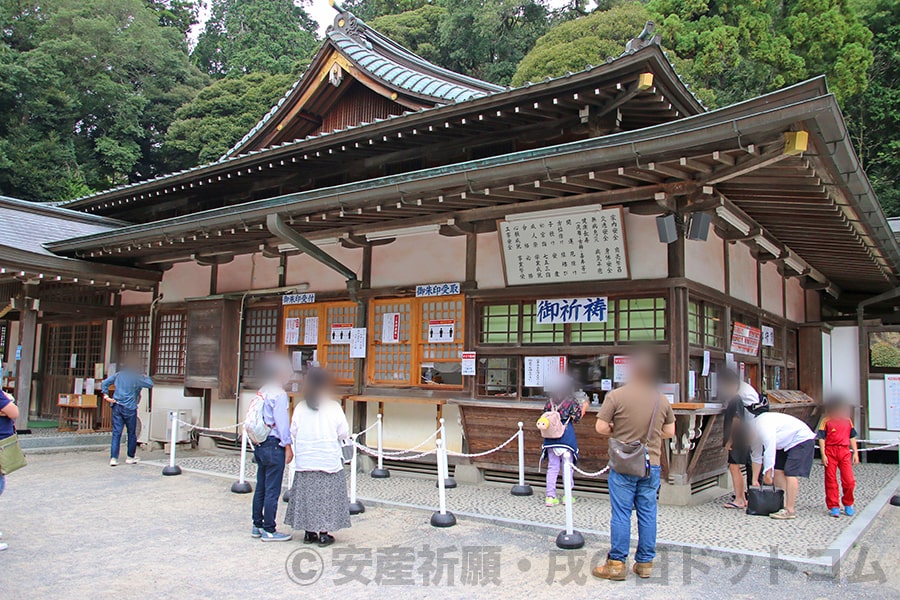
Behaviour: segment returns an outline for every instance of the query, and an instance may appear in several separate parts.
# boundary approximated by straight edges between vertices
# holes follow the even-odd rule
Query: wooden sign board
[[[575,207],[571,209],[526,213],[497,222],[507,286],[623,279],[629,278],[623,208]]]

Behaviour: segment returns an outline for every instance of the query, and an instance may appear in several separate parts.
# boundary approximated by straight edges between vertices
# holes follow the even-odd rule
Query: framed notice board
[[[626,279],[630,277],[627,253],[623,211],[622,207],[608,208],[594,206],[528,213],[512,216],[498,222],[498,234],[500,238],[506,284],[510,286],[605,280]]]

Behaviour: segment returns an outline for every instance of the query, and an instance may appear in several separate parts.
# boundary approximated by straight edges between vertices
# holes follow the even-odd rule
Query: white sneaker
[[[114,467],[118,465],[118,460],[115,458],[111,458],[109,462],[110,467]]]
[[[7,549],[8,548],[8,544],[0,542],[0,551],[3,551]]]
[[[126,464],[138,464],[140,460],[139,457],[135,456],[134,458],[126,458]]]

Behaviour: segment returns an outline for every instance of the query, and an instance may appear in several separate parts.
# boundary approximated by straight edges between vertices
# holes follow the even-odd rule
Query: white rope
[[[211,428],[199,426],[176,418],[176,421],[188,427],[189,429],[223,433],[236,433],[235,430],[245,424],[243,423],[238,423],[234,425],[229,426],[220,428]]]
[[[857,452],[864,452],[884,450],[889,448],[896,447],[900,444],[900,440],[884,445],[876,447],[864,448],[859,448]],[[876,441],[872,440],[857,440],[858,442],[867,443],[879,443],[885,440]]]
[[[609,471],[610,467],[608,465],[599,471],[591,473],[585,471],[579,468],[574,464],[572,464],[572,469],[585,476],[590,477],[596,477],[601,475]]]
[[[437,448],[418,454],[410,456],[392,456],[390,460],[405,461],[413,460],[436,453]],[[366,446],[356,443],[357,448],[364,453],[374,457],[378,457],[377,451],[371,449]]]
[[[371,425],[367,428],[353,435],[358,436],[359,436],[363,435],[367,433],[378,425],[377,421]]]
[[[397,457],[420,449],[421,448],[441,431],[440,428],[433,432],[426,438],[421,442],[415,446],[411,448],[394,452],[388,452],[382,451],[382,456],[387,457]]]
[[[463,453],[459,453],[451,451],[447,451],[448,454],[459,457],[472,458],[480,457],[485,456],[498,451],[503,448],[509,444],[518,437],[518,432],[516,432],[507,440],[498,446],[492,449],[483,452],[477,453],[471,453],[467,454]]]

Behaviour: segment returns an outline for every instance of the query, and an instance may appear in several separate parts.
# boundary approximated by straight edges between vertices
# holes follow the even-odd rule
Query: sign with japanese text
[[[762,333],[761,340],[762,346],[773,347],[775,344],[775,335],[774,328],[767,326],[763,325],[761,329]]]
[[[400,313],[393,312],[383,314],[382,323],[382,337],[381,342],[385,344],[400,343]]]
[[[900,430],[900,374],[885,374],[885,397],[886,425],[888,430],[892,431],[896,431]]]
[[[630,369],[630,356],[613,356],[613,381],[616,383],[624,383],[628,380]]]
[[[304,345],[318,345],[318,335],[319,321],[318,317],[306,317],[304,321]]]
[[[761,337],[761,330],[757,328],[738,322],[734,323],[730,352],[754,356],[758,353]]]
[[[608,297],[595,297],[593,298],[578,298],[548,299],[538,300],[536,304],[536,312],[539,324],[590,323],[602,323],[607,321],[608,307]]]
[[[349,345],[351,342],[351,330],[354,326],[349,323],[336,323],[331,326],[330,341],[332,344],[345,345]]]
[[[629,278],[623,215],[622,208],[603,209],[598,207],[586,208],[578,207],[570,210],[528,213],[498,224],[507,285],[517,285],[621,279]]]
[[[367,328],[351,328],[349,333],[350,335],[350,358],[366,358],[367,333]]]
[[[441,296],[456,295],[460,294],[461,288],[460,283],[441,283],[437,284],[432,284],[416,285],[416,297],[428,297]]]
[[[428,324],[428,343],[451,343],[455,341],[455,320],[430,320]]]
[[[567,360],[565,356],[530,357],[526,356],[524,360],[525,364],[525,372],[524,385],[527,387],[543,387],[549,383],[556,375],[566,372]]]
[[[315,293],[304,293],[300,294],[286,294],[282,296],[282,304],[285,305],[307,304],[315,302]]]
[[[295,345],[299,345],[300,341],[300,318],[286,318],[284,328],[284,345],[288,346]]]
[[[461,352],[461,375],[466,376],[472,376],[476,375],[476,352]]]

